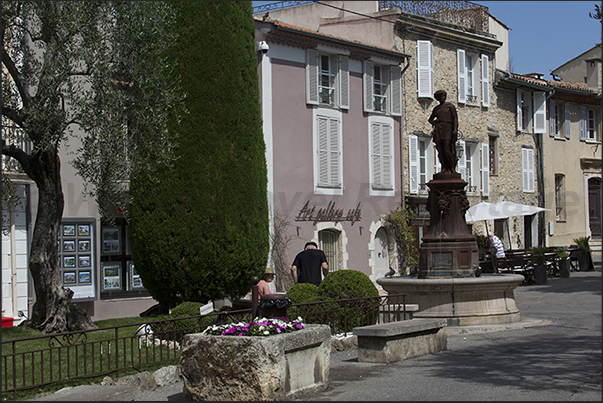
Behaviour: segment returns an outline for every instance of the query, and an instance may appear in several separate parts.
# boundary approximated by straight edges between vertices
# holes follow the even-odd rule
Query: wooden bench
[[[358,346],[358,362],[383,363],[398,361],[446,350],[447,344],[446,319],[418,319],[413,319],[354,328],[353,333],[357,336]]]

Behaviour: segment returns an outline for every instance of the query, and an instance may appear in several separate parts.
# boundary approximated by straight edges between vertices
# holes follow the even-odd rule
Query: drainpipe
[[[544,170],[544,166],[543,139],[546,133],[542,133],[538,138],[538,163],[539,167],[538,178],[539,185],[538,190],[538,202],[540,207],[545,208]],[[539,234],[540,240],[539,245],[547,246],[546,243],[546,229],[545,212],[543,211],[539,213]],[[552,96],[555,92],[555,88],[547,95],[545,100],[548,101]]]
[[[400,150],[400,171],[401,179],[400,177],[401,191],[401,207],[403,211],[405,207],[404,186],[404,154],[403,149],[404,145],[403,138],[403,118],[404,117],[400,116],[399,128]],[[406,66],[402,69],[401,74],[401,80],[406,70],[407,70],[410,65],[410,56],[406,56]],[[404,97],[402,97],[402,101],[401,109],[403,115],[404,113]]]

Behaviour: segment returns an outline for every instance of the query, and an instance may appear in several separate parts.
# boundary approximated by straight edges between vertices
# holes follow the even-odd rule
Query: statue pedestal
[[[465,219],[465,213],[470,206],[464,189],[467,184],[458,173],[439,173],[426,185],[430,188],[427,207],[430,213],[430,225],[426,235],[422,239],[422,244],[419,249],[419,278],[474,277],[479,265],[478,247],[475,238],[469,231]]]

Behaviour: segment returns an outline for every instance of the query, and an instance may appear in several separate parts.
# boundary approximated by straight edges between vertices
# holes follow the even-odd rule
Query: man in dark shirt
[[[329,271],[326,257],[323,251],[317,248],[317,244],[311,241],[306,243],[303,251],[297,254],[293,262],[291,269],[292,277],[295,284],[300,283],[311,283],[317,286],[322,282],[321,269],[324,277],[326,277]]]

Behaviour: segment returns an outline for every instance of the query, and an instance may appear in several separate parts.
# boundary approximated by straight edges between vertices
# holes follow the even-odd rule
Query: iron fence
[[[120,372],[131,369],[140,370],[146,367],[177,362],[180,357],[181,343],[185,334],[202,332],[210,324],[252,321],[252,309],[239,309],[194,316],[154,320],[142,324],[112,326],[89,330],[2,341],[2,394],[4,399],[10,393],[16,400],[16,392],[62,382],[113,374],[119,377]],[[404,294],[385,296],[325,301],[292,305],[287,312],[289,318],[303,317],[305,323],[329,324],[332,334],[346,334],[352,331],[353,327],[409,319],[411,314],[407,311]]]

